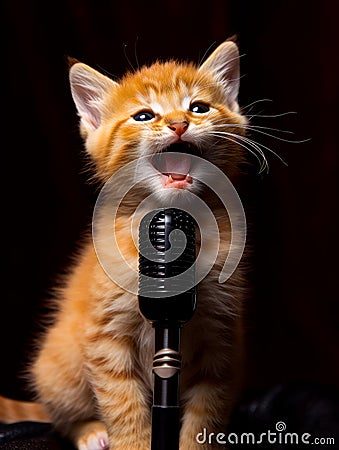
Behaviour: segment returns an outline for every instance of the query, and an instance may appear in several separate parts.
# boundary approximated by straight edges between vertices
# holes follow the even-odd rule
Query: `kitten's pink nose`
[[[187,121],[183,121],[179,122],[171,122],[168,126],[171,130],[175,132],[179,137],[187,130],[188,126],[189,125]]]

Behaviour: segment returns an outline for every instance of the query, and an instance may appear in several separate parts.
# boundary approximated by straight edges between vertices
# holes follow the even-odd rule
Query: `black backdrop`
[[[269,1],[210,0],[204,3],[188,0],[184,2],[168,2],[61,0],[53,2],[2,0],[2,73],[6,74],[2,86],[2,250],[3,270],[0,331],[1,354],[0,389],[3,394],[25,398],[24,384],[16,378],[31,353],[30,338],[39,331],[35,319],[49,309],[46,300],[55,275],[63,269],[91,218],[91,211],[97,192],[88,184],[84,166],[83,146],[78,134],[78,123],[68,84],[67,54],[118,77],[127,68],[159,58],[189,58],[199,61],[210,46],[214,47],[236,32],[240,46],[242,75],[240,101],[243,106],[264,98],[272,101],[257,103],[249,114],[275,115],[291,111],[298,112],[280,117],[253,119],[257,125],[294,131],[295,135],[278,135],[298,140],[311,139],[304,143],[292,144],[262,136],[257,136],[288,162],[288,168],[273,155],[266,151],[270,167],[269,175],[253,177],[251,189],[255,207],[253,236],[256,248],[253,297],[246,306],[248,318],[247,331],[248,354],[247,389],[266,388],[278,382],[300,380],[339,385],[338,347],[339,339],[336,238],[338,113],[338,37],[335,2],[281,0]]]

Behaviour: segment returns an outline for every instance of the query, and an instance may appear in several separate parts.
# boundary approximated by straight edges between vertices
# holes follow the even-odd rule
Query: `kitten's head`
[[[81,133],[86,143],[86,148],[95,163],[98,176],[104,181],[119,169],[135,159],[148,155],[145,171],[144,188],[168,198],[179,193],[184,194],[185,190],[200,191],[199,172],[203,169],[192,155],[206,159],[217,166],[228,175],[234,175],[243,159],[242,147],[237,144],[234,135],[244,135],[245,118],[240,113],[237,101],[239,85],[239,57],[237,45],[231,41],[225,41],[208,58],[202,65],[198,66],[191,63],[180,63],[176,61],[160,62],[128,74],[118,82],[112,80],[83,63],[77,62],[70,67],[70,81],[72,94],[81,120]]]

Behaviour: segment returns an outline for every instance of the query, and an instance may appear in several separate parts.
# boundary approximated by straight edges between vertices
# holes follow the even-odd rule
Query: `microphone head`
[[[146,319],[152,322],[177,322],[184,323],[192,317],[196,306],[195,267],[196,252],[195,233],[196,224],[193,218],[185,211],[175,208],[166,208],[150,212],[141,220],[139,228],[139,309]]]

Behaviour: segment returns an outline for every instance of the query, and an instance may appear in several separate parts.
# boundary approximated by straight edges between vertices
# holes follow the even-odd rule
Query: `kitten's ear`
[[[71,67],[69,73],[71,92],[79,114],[81,118],[81,124],[85,130],[92,131],[96,129],[100,126],[103,112],[103,101],[107,94],[119,84],[88,66],[80,62],[76,62]]]
[[[228,102],[232,109],[238,110],[237,97],[238,99],[240,73],[239,60],[239,52],[236,43],[230,40],[227,40],[218,47],[207,59],[200,67],[201,70],[212,72],[213,74],[225,87]]]

